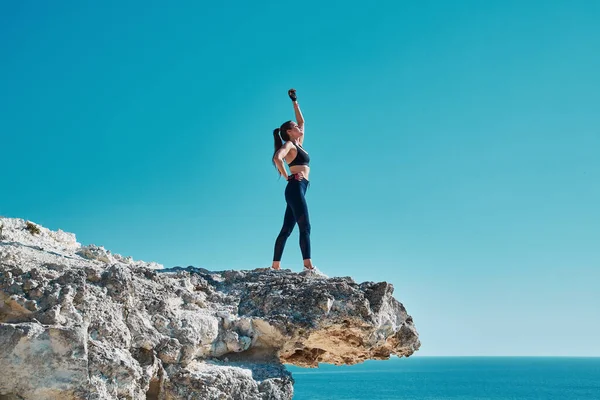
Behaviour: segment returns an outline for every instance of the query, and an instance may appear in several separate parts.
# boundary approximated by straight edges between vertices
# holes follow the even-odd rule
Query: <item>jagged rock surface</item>
[[[401,304],[392,297],[393,287],[387,283],[356,283],[349,277],[327,278],[311,274],[266,270],[212,272],[194,267],[165,269],[159,264],[133,260],[110,252],[99,246],[81,246],[72,234],[52,231],[20,219],[1,218],[0,258],[0,397],[30,399],[292,399],[294,380],[283,364],[316,367],[318,363],[353,364],[369,359],[388,359],[390,355],[409,356],[421,346],[412,319]]]

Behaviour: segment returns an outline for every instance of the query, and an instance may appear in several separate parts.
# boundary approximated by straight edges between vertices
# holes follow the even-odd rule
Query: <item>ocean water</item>
[[[359,365],[338,367],[322,364],[318,369],[288,368],[292,373],[296,382],[294,400],[381,400],[385,399],[426,400],[453,399],[471,400],[478,399],[508,400],[535,399],[578,400],[600,400],[600,358],[528,357],[412,357],[383,361],[369,361]]]

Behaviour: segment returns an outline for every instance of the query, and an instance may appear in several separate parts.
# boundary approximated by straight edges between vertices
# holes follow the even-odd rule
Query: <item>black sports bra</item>
[[[294,143],[293,143],[297,150],[297,154],[295,158],[288,164],[289,166],[304,165],[309,166],[310,160],[309,154],[300,146],[299,146]]]

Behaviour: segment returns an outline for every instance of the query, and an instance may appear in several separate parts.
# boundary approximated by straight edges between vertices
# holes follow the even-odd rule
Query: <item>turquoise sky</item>
[[[307,122],[305,146],[311,155],[311,186],[307,195],[312,225],[312,243],[314,263],[327,274],[394,283],[396,296],[413,316],[423,343],[420,355],[600,355],[600,1],[311,1],[298,2],[180,2],[165,9],[164,2],[84,2],[3,2],[0,6],[0,124],[2,175],[0,214],[32,220],[47,227],[76,233],[80,243],[102,245],[117,253],[170,266],[200,266],[213,270],[269,267],[275,240],[284,216],[284,184],[270,162],[273,149],[272,130],[294,115],[286,90],[295,86]],[[288,242],[282,265],[300,272],[302,265],[296,230]]]

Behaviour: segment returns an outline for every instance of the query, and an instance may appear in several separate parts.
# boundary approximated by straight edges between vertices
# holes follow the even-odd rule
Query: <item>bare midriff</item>
[[[291,174],[303,173],[303,175],[304,179],[309,180],[309,177],[310,167],[305,165],[298,165],[290,167],[289,166]]]

